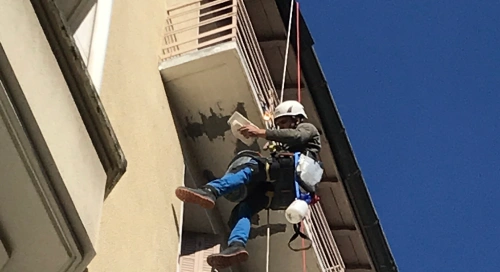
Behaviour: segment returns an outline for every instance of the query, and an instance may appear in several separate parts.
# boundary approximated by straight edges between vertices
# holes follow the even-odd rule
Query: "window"
[[[69,27],[75,20],[75,15],[68,19],[68,10],[76,14],[82,14],[81,10],[75,10],[78,6],[67,8],[72,3],[78,2],[82,6],[92,0],[55,0],[53,1],[31,1],[35,12],[45,35],[59,66],[80,114],[89,135],[94,145],[103,166],[107,174],[107,180],[105,196],[106,198],[126,171],[127,161],[108,118],[105,110],[99,98],[98,91],[102,75],[112,4],[112,0],[94,1],[89,7],[76,28]],[[91,37],[95,36],[100,37],[97,42],[95,38],[90,40],[88,65],[79,57],[75,57],[74,48],[77,47],[74,35],[93,8],[96,3],[92,30]]]
[[[78,47],[80,51],[82,57],[86,65],[88,64],[92,42],[92,35],[94,31],[97,4],[94,4],[89,12],[77,29],[73,36]]]
[[[75,33],[77,28],[82,22],[91,9],[95,4],[98,0],[54,0],[63,17],[66,21],[72,33]]]
[[[99,94],[101,83],[110,24],[113,0],[56,0],[57,6],[64,16],[85,64],[97,91]]]

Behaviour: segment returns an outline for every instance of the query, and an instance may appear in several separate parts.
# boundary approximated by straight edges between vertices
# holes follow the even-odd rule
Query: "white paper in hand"
[[[236,110],[231,117],[229,119],[227,123],[231,127],[231,131],[234,136],[238,139],[240,140],[248,146],[252,145],[254,143],[255,139],[256,138],[247,138],[238,131],[238,129],[242,127],[247,125],[251,125],[256,126],[238,112]]]

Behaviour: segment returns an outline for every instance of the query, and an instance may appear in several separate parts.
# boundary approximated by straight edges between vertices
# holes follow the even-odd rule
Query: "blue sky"
[[[316,43],[315,47],[330,86],[400,271],[500,271],[500,89],[500,1],[355,1],[314,0],[301,2],[301,9]]]

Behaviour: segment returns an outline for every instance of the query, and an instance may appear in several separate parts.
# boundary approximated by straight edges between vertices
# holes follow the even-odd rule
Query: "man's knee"
[[[251,209],[248,203],[246,202],[240,202],[232,209],[228,224],[230,228],[234,227],[234,226],[240,218],[245,217],[251,217],[252,215]]]
[[[251,219],[251,217],[267,207],[267,200],[263,197],[259,197],[255,196],[249,201],[244,201],[237,204],[233,209],[230,216],[228,224],[232,228],[240,218],[247,218]]]

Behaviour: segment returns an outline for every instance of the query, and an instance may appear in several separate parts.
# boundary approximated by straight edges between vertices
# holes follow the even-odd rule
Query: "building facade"
[[[313,49],[313,40],[301,15],[297,20],[295,9],[288,0],[158,0],[144,1],[120,0],[0,0],[0,105],[1,127],[0,176],[0,272],[61,271],[119,272],[128,271],[212,271],[205,261],[206,256],[223,248],[229,230],[226,222],[234,204],[224,199],[219,200],[216,209],[208,211],[180,202],[173,193],[176,187],[184,184],[191,187],[200,186],[212,178],[223,175],[227,164],[237,152],[247,149],[263,152],[264,142],[258,141],[249,147],[233,137],[227,121],[236,110],[261,127],[272,125],[267,118],[279,102],[282,89],[284,100],[297,98],[298,90],[311,122],[321,130],[323,149],[320,155],[326,169],[319,191],[321,202],[311,207],[311,214],[304,224],[313,246],[304,253],[290,250],[287,243],[294,230],[286,221],[282,212],[271,212],[268,226],[266,210],[255,217],[248,249],[251,255],[247,262],[228,271],[266,271],[266,230],[271,228],[270,271],[301,271],[305,261],[308,271],[398,271],[395,264],[357,164],[331,94]],[[296,43],[297,32],[293,26],[287,44],[287,32],[290,15],[300,28],[300,43]],[[288,64],[283,74],[285,59]]]

